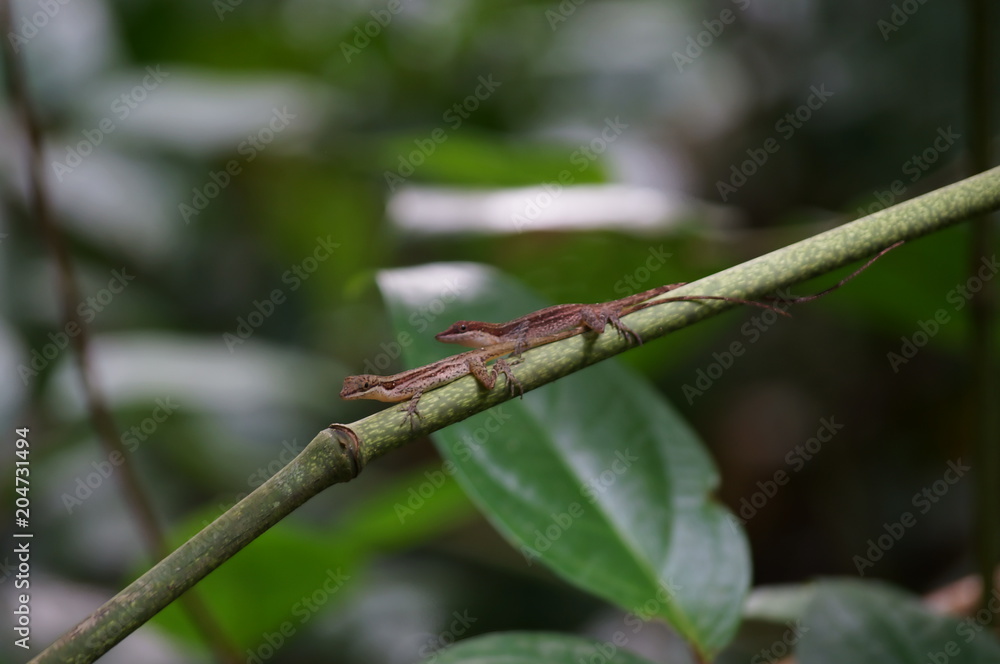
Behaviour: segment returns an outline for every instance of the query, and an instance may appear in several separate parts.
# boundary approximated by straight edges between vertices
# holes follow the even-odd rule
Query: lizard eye
[[[459,330],[459,331],[463,332],[467,331],[468,327],[468,325],[464,323],[463,323],[458,326]]]

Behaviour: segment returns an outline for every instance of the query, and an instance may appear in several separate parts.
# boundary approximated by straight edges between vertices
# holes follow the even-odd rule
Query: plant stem
[[[123,590],[30,662],[64,662],[78,664],[94,661],[248,544],[316,494],[335,483],[348,481],[357,475],[357,467],[352,458],[355,443],[344,429],[330,428],[319,433],[296,458],[253,492]]]

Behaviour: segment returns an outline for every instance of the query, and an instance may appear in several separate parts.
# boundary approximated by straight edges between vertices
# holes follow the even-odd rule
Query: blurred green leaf
[[[818,664],[850,662],[861,664],[986,664],[1000,661],[1000,642],[975,618],[960,619],[931,613],[912,596],[891,587],[872,582],[848,581],[826,581],[818,587],[815,600],[807,611],[797,654],[800,664]]]
[[[614,362],[604,362],[526,396],[453,425],[434,436],[439,448],[455,469],[457,479],[502,534],[523,553],[529,566],[539,559],[567,580],[644,618],[663,618],[705,654],[725,646],[738,625],[740,608],[749,582],[749,555],[743,531],[732,516],[707,497],[718,484],[717,472],[696,436],[656,392],[639,377]],[[458,318],[500,321],[546,306],[514,280],[473,265],[438,265],[380,273],[379,282],[399,332],[412,333],[413,342],[404,349],[410,366],[434,361],[444,353],[431,334]]]
[[[647,660],[632,654],[611,642],[597,643],[579,638],[549,633],[534,633],[513,632],[493,634],[469,639],[428,658],[424,662],[438,664],[457,664],[464,663],[487,664],[576,664],[583,662],[599,661],[611,664],[649,664]]]
[[[386,169],[408,179],[411,166],[414,180],[432,182],[438,185],[493,186],[534,186],[544,182],[556,182],[564,169],[570,173],[574,184],[598,183],[606,180],[600,159],[595,162],[583,159],[579,154],[572,160],[580,145],[539,144],[524,142],[513,143],[508,139],[466,129],[455,133],[444,124],[429,129],[387,139],[382,146],[383,164]]]

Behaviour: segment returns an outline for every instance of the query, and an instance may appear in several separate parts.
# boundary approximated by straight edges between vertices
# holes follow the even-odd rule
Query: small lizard
[[[549,307],[501,326],[485,323],[457,322],[450,330],[464,324],[508,328],[505,338],[495,338],[487,332],[474,329],[460,331],[453,342],[476,346],[479,339],[486,339],[482,347],[443,359],[428,365],[387,376],[365,374],[346,377],[340,395],[344,400],[371,399],[387,402],[409,401],[405,412],[412,426],[414,416],[419,417],[418,402],[423,393],[471,374],[487,389],[493,389],[501,373],[505,376],[511,395],[519,388],[523,396],[523,389],[512,373],[510,365],[502,356],[508,355],[519,356],[525,350],[579,334],[589,329],[602,331],[609,321],[620,333],[642,344],[641,338],[620,320],[620,316],[651,305],[642,302],[653,296],[680,287],[683,283],[662,286],[612,302],[590,305],[568,304]],[[744,300],[717,296],[685,296],[668,300],[719,299],[740,302]],[[490,369],[485,364],[492,360],[497,360]],[[443,341],[446,332],[436,336]],[[758,303],[748,302],[769,308],[773,307]]]
[[[781,309],[763,303],[721,296],[681,296],[646,302],[656,295],[676,289],[686,283],[665,285],[610,302],[590,305],[566,304],[546,308],[502,324],[460,321],[436,336],[437,340],[479,347],[474,350],[449,357],[430,364],[389,376],[359,375],[346,377],[340,395],[345,400],[371,399],[387,402],[398,402],[410,399],[405,412],[412,426],[414,416],[420,417],[416,405],[424,392],[445,385],[471,373],[486,389],[493,389],[501,372],[506,377],[508,388],[513,396],[515,387],[524,392],[503,355],[518,355],[525,350],[579,334],[588,329],[602,332],[609,321],[622,334],[642,344],[641,337],[622,322],[621,317],[647,307],[669,302],[714,299],[759,306],[787,316]],[[863,266],[834,286],[814,295],[783,300],[785,304],[809,301],[837,289],[866,269],[882,256],[904,242],[900,241],[880,252]],[[496,359],[491,372],[485,363]]]
[[[517,345],[512,341],[451,356],[427,365],[387,376],[363,374],[346,377],[340,395],[344,400],[371,399],[387,402],[400,402],[409,399],[405,414],[413,427],[413,416],[420,417],[417,409],[418,401],[424,392],[449,383],[471,373],[486,389],[493,389],[500,374],[505,376],[511,396],[519,387],[523,396],[523,389],[512,373],[510,364],[502,357],[511,353]],[[581,330],[567,330],[533,340],[529,346],[540,345],[578,334]],[[492,360],[497,360],[491,368],[485,364]]]
[[[647,307],[675,301],[710,300],[721,300],[757,306],[774,310],[783,315],[788,314],[770,305],[741,299],[721,296],[682,296],[667,298],[648,303],[644,302],[657,295],[683,286],[686,282],[662,286],[609,302],[594,304],[562,304],[541,309],[505,323],[494,323],[460,320],[435,336],[438,341],[479,348],[510,341],[515,343],[513,355],[518,356],[527,348],[539,345],[534,339],[565,330],[579,328],[578,333],[590,329],[601,334],[609,323],[626,339],[642,344],[641,336],[621,321],[621,317]]]
[[[519,356],[524,349],[540,345],[534,338],[562,330],[580,327],[580,331],[589,329],[601,334],[609,322],[621,334],[641,345],[642,339],[638,334],[621,321],[621,317],[651,306],[678,301],[721,300],[766,308],[784,316],[790,315],[781,308],[760,302],[721,296],[678,296],[647,302],[652,297],[687,284],[682,282],[662,286],[609,302],[596,304],[562,304],[542,309],[505,323],[492,323],[476,321],[458,321],[434,337],[439,341],[479,348],[510,341],[515,341],[514,356]],[[862,266],[833,286],[815,294],[799,297],[769,297],[765,299],[779,302],[784,306],[812,301],[838,289],[856,277],[887,253],[903,244],[901,240],[876,254]]]

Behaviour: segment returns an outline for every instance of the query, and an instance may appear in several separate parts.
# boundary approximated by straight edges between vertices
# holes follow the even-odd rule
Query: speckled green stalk
[[[352,459],[353,455],[345,452],[354,447],[355,442],[348,431],[334,428],[324,430],[291,462],[253,492],[123,590],[31,661],[40,663],[59,662],[82,664],[94,661],[248,544],[302,504],[332,484],[348,481],[357,475]]]
[[[421,417],[412,429],[404,423],[405,404],[388,408],[353,424],[324,430],[288,466],[95,612],[36,658],[32,662],[92,662],[246,545],[318,492],[334,484],[351,480],[366,463],[402,445],[509,399],[503,379],[493,391],[484,392],[473,378],[467,377],[424,395],[419,403]],[[664,295],[707,294],[754,298],[837,268],[874,253],[898,241],[912,239],[1000,207],[1000,167],[734,267]],[[630,345],[616,333],[580,335],[526,352],[514,371],[525,390],[533,389],[628,349]],[[628,325],[648,341],[734,306],[722,301],[680,302],[645,309],[627,317]]]

